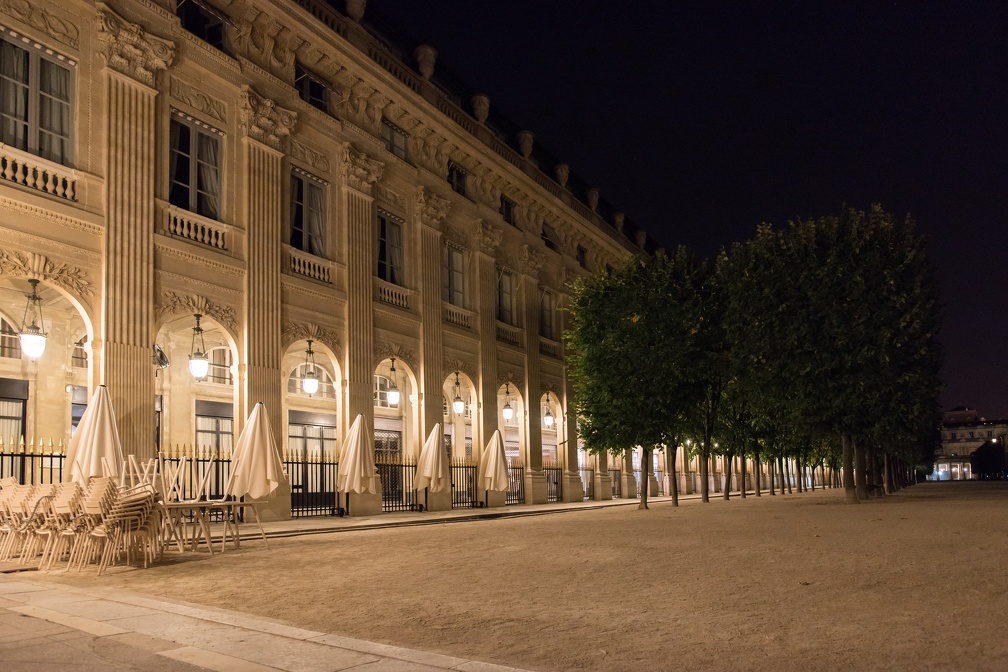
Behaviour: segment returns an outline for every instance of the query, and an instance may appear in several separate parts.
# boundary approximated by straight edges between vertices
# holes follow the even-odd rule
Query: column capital
[[[435,229],[440,229],[447,215],[450,205],[450,201],[439,196],[426,187],[421,186],[416,189],[414,200],[416,207],[416,218],[419,223]]]
[[[173,42],[146,33],[141,26],[128,21],[117,14],[106,5],[99,2],[97,8],[98,37],[100,43],[99,52],[104,59],[108,68],[150,87],[154,88],[156,72],[167,68],[174,58],[175,46]]]
[[[247,85],[243,85],[240,101],[239,120],[239,129],[249,137],[277,151],[283,151],[285,141],[289,136],[297,118],[296,112],[280,107],[272,100],[261,96]]]
[[[366,153],[353,147],[351,143],[343,143],[339,150],[341,173],[346,186],[368,195],[372,194],[373,186],[382,177],[385,165],[383,162],[373,159]]]
[[[502,230],[481,219],[476,219],[474,225],[474,229],[479,245],[481,251],[486,254],[492,255],[501,242],[503,237]]]

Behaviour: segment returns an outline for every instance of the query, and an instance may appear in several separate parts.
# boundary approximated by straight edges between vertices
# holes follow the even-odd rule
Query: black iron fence
[[[336,486],[338,469],[338,457],[334,450],[321,453],[316,452],[307,454],[303,451],[291,452],[285,451],[284,463],[291,489],[291,517],[338,515]]]
[[[622,474],[620,469],[613,469],[609,468],[609,474],[612,485],[612,498],[622,498]]]
[[[547,492],[547,502],[557,502],[562,501],[562,469],[558,466],[554,464],[543,464],[543,472],[546,478]]]
[[[517,461],[512,461],[508,468],[509,480],[509,488],[506,494],[505,505],[525,504],[524,477],[524,465]]]
[[[480,500],[476,490],[476,484],[478,465],[473,460],[462,457],[456,457],[451,461],[452,508],[471,508],[479,506]]]
[[[21,444],[15,447],[15,451],[9,452],[3,452],[3,446],[0,442],[0,478],[13,477],[22,485],[31,485],[57,483],[62,480],[65,457],[62,453],[62,446],[44,445],[35,446],[32,441],[29,445]]]
[[[375,465],[381,479],[382,489],[382,511],[406,511],[418,509],[417,494],[415,490],[416,464],[414,460],[400,455],[386,453],[377,455]]]
[[[594,499],[594,474],[595,472],[593,468],[580,468],[580,476],[583,484],[584,500],[590,500]]]

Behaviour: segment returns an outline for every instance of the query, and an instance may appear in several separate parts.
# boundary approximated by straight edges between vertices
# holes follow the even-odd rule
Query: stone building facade
[[[562,468],[564,500],[582,499],[579,462],[595,465],[594,497],[606,499],[611,491],[607,467],[579,454],[561,336],[571,279],[649,253],[648,237],[599,200],[598,190],[576,187],[567,166],[538,160],[532,133],[502,134],[491,125],[490,100],[481,94],[464,100],[438,85],[435,49],[425,46],[405,54],[368,31],[363,0],[336,8],[320,0],[69,0],[63,3],[0,2],[0,340],[0,433],[66,439],[95,385],[109,386],[125,451],[146,457],[168,444],[228,445],[257,401],[265,404],[279,444],[336,448],[356,416],[375,429],[376,448],[415,456],[434,423],[443,423],[456,455],[476,450],[501,428],[509,454],[524,461],[526,502],[546,501],[543,459]],[[37,279],[48,348],[37,361],[21,356],[17,347],[30,279]],[[209,375],[198,382],[185,366],[193,351],[208,353]],[[299,383],[311,365],[307,350],[320,371],[319,392],[307,396]],[[172,365],[160,369],[151,355],[156,343]],[[389,403],[389,388],[401,391],[400,403]],[[456,396],[465,402],[462,414],[451,408]]]

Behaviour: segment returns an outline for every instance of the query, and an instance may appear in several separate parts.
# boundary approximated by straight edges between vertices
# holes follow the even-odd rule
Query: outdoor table
[[[165,543],[169,543],[174,538],[181,553],[188,544],[193,551],[197,550],[201,541],[205,541],[209,552],[213,555],[209,516],[210,510],[222,510],[224,523],[221,552],[225,550],[227,540],[230,533],[236,549],[240,547],[240,536],[238,526],[239,518],[237,509],[246,508],[251,509],[262,538],[269,549],[268,541],[258,513],[258,505],[266,503],[263,501],[212,500],[196,501],[170,502],[164,504],[166,515]],[[192,516],[191,536],[185,533],[182,518],[187,512]]]

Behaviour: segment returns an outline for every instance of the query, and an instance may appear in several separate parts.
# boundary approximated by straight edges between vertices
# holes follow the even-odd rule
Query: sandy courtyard
[[[683,504],[678,510],[663,502],[644,513],[629,506],[522,518],[331,534],[271,541],[272,551],[255,540],[223,555],[190,554],[182,561],[147,569],[117,568],[98,579],[92,567],[79,574],[39,573],[36,578],[77,585],[101,585],[249,612],[310,629],[539,670],[1008,670],[1006,563],[1008,556],[1008,483],[928,483],[883,500],[845,507],[840,491]]]

